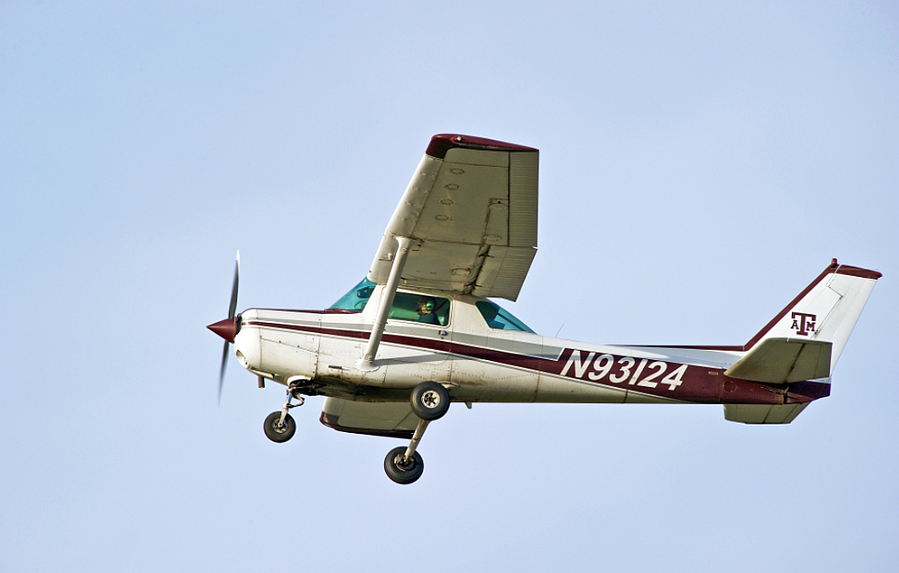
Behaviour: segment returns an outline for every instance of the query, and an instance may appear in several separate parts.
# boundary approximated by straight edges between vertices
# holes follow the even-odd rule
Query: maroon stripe
[[[570,379],[589,384],[611,388],[624,389],[641,394],[697,403],[779,404],[810,401],[829,394],[829,384],[809,383],[801,387],[794,385],[788,387],[778,387],[727,377],[722,369],[688,365],[680,380],[681,384],[672,390],[664,380],[664,374],[654,381],[659,385],[654,388],[635,386],[628,380],[618,383],[602,380],[590,380],[585,367],[581,377],[576,376],[576,369],[572,367],[564,376]],[[384,333],[383,340],[388,343],[423,349],[520,368],[538,373],[561,376],[574,352],[579,351],[583,361],[592,353],[595,358],[602,354],[593,351],[565,348],[559,358],[543,358],[447,341]],[[366,340],[370,332],[342,329],[317,327],[256,321],[248,321],[247,325],[314,333],[345,338]],[[657,361],[666,363],[665,375],[671,373],[683,364],[669,361]],[[611,355],[615,364],[624,357],[620,355]],[[644,380],[650,371],[644,371],[639,379]],[[638,363],[645,359],[635,358],[634,373]]]

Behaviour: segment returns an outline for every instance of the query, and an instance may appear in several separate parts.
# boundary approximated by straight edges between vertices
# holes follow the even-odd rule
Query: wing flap
[[[321,423],[338,431],[361,434],[403,438],[411,438],[418,423],[418,418],[414,415],[408,402],[359,402],[335,398],[326,398],[320,419]]]
[[[726,375],[735,378],[765,383],[784,384],[829,377],[830,373],[832,343],[818,340],[802,340],[786,338],[768,338],[756,345],[742,358],[725,371]]]
[[[528,271],[536,253],[535,249],[524,247],[502,247],[492,246],[485,257],[481,271],[478,276],[478,281],[472,290],[472,295],[486,297],[492,296],[515,300],[521,288],[521,281]]]

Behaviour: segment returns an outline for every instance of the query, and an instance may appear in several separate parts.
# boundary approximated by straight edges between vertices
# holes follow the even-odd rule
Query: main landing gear
[[[288,410],[295,407],[303,405],[305,400],[300,394],[302,387],[300,383],[292,382],[288,385],[287,394],[287,399],[281,410],[272,413],[264,420],[264,431],[266,436],[274,442],[279,443],[285,442],[291,439],[294,435],[296,431],[296,424],[293,418],[289,415]],[[299,402],[296,404],[290,403],[295,399]]]
[[[384,462],[385,471],[390,479],[399,484],[409,484],[414,482],[422,475],[424,466],[422,457],[416,450],[419,443],[429,423],[443,416],[448,410],[450,403],[450,397],[445,387],[435,382],[424,382],[413,389],[410,399],[412,410],[420,419],[408,447],[397,447],[388,452]]]
[[[424,465],[422,457],[416,450],[430,422],[443,417],[448,411],[451,399],[448,392],[444,386],[436,382],[424,382],[413,389],[410,398],[411,409],[419,419],[418,423],[408,446],[400,446],[389,451],[384,461],[384,469],[390,479],[399,484],[410,484],[419,479],[423,473]],[[264,420],[264,433],[272,442],[282,443],[291,439],[296,431],[296,423],[288,412],[292,408],[303,405],[305,401],[300,392],[308,388],[300,382],[291,382],[288,386],[286,400],[281,410],[273,412]]]

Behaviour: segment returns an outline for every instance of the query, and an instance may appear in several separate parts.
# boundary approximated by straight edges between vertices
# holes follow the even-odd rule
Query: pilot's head
[[[435,302],[433,298],[424,296],[419,298],[417,305],[417,310],[419,315],[427,314],[433,312],[435,307]]]

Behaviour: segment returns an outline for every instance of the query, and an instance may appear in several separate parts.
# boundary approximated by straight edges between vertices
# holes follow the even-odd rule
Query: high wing
[[[468,136],[441,134],[433,137],[427,150],[387,227],[367,278],[377,284],[386,284],[398,247],[397,237],[409,237],[413,242],[401,276],[402,286],[486,297],[497,297],[516,300],[536,252],[537,228],[538,150],[498,141]]]

